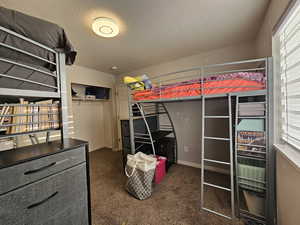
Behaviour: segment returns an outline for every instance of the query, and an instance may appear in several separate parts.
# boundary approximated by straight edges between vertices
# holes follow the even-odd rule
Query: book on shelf
[[[238,144],[237,148],[239,152],[240,155],[254,157],[258,158],[262,158],[266,157],[263,155],[266,153],[266,149],[262,147],[251,146],[239,145]]]
[[[6,105],[5,105],[1,107],[0,110],[0,123],[1,129],[0,127],[0,132],[3,132],[7,130],[7,127],[1,126],[7,124],[9,121],[9,117],[5,116],[9,114],[10,114],[10,110],[11,110],[10,106]]]
[[[246,145],[255,145],[254,147],[260,146],[264,146],[266,145],[265,132],[263,131],[238,131],[237,134],[237,144]]]
[[[264,131],[265,129],[265,120],[263,119],[254,119],[250,118],[252,119],[241,119],[237,127],[237,131]]]
[[[60,120],[59,109],[58,105],[59,107],[59,101],[55,101],[52,106],[52,110],[53,122],[54,120],[53,124],[53,128],[57,129],[58,128],[60,127]]]
[[[27,122],[26,128],[26,132],[34,131],[33,130],[33,114],[32,116],[33,112],[33,107],[29,105],[33,105],[31,104],[30,104],[26,107],[27,109],[27,115],[26,124]]]
[[[3,104],[0,108],[0,132],[7,134],[25,133],[28,132],[42,130],[55,129],[59,128],[59,101],[48,100],[36,102],[29,102],[20,97],[19,104]]]
[[[265,103],[263,102],[246,102],[244,103],[239,103],[239,109],[238,107],[239,116],[264,116],[265,114]]]
[[[39,129],[39,123],[38,125],[39,119],[39,114],[38,116],[39,111],[39,107],[35,104],[33,104],[32,109],[33,113],[32,118],[33,125],[32,123],[32,130],[35,131]]]
[[[28,106],[29,102],[24,100],[22,97],[20,100],[19,114],[20,112],[21,116],[19,116],[19,120],[18,122],[23,125],[20,125],[19,127],[19,131],[20,133],[27,132],[28,113],[28,109],[27,104]]]
[[[50,120],[51,122],[50,113],[50,105],[54,103],[53,102],[52,100],[44,100],[46,101],[40,101],[35,103],[39,105],[39,124],[38,130],[44,130],[52,128],[51,126],[50,128]]]

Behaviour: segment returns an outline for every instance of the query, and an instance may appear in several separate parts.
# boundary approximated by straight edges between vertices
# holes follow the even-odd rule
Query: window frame
[[[277,149],[289,155],[289,158],[295,158],[298,166],[300,167],[300,151],[300,147],[294,145],[290,143],[284,138],[281,130],[283,126],[282,111],[283,108],[281,104],[282,99],[281,94],[282,88],[282,83],[280,73],[280,63],[282,62],[278,56],[280,52],[281,45],[279,45],[279,34],[285,26],[289,23],[291,18],[296,11],[300,9],[300,0],[292,0],[281,17],[276,25],[274,26],[272,38],[272,45],[273,67],[273,89],[274,91],[273,95],[274,99],[273,105],[274,104],[273,110],[274,124],[274,144]],[[295,157],[295,153],[299,154],[299,156]]]

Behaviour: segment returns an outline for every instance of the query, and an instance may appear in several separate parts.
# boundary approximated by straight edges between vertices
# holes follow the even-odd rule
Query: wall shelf
[[[110,95],[110,88],[95,86],[91,86],[83,84],[73,83],[71,83],[72,101],[82,101],[97,102],[95,101],[103,102],[103,101],[107,102],[111,100]],[[93,98],[89,98],[89,96],[95,97]]]
[[[110,102],[110,100],[108,99],[96,99],[82,98],[74,97],[73,96],[72,101],[79,101],[94,102]]]

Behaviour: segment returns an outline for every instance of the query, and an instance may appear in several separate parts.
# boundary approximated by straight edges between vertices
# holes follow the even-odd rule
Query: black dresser
[[[155,150],[157,155],[163,156],[167,158],[167,171],[169,167],[177,161],[176,142],[175,138],[169,135],[173,132],[167,131],[159,130],[159,124],[158,126],[157,116],[147,116],[146,119],[150,129],[154,143]],[[121,122],[122,145],[123,159],[123,166],[125,167],[127,159],[127,154],[131,154],[130,135],[129,120],[124,118]],[[143,118],[136,117],[133,121],[134,128],[135,132],[140,133],[147,133],[146,125],[145,124]],[[141,144],[137,142],[135,144],[138,149],[137,151],[140,151],[146,154],[153,154],[152,146],[149,144],[143,144],[141,147]]]
[[[7,151],[0,152],[0,225],[91,225],[90,199],[89,182],[88,157],[88,146],[87,142],[73,139],[66,139],[62,142],[61,140],[52,142],[34,145]]]

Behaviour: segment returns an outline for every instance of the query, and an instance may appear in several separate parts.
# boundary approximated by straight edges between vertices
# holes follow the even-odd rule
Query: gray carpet
[[[138,200],[128,194],[124,189],[124,185],[126,181],[122,168],[121,153],[112,151],[108,149],[102,149],[90,153],[90,157],[92,212],[93,225],[228,225],[233,225],[229,220],[200,211],[200,171],[199,169],[178,165],[173,166],[161,184],[155,186],[154,192],[151,198],[143,201]],[[208,195],[206,206],[226,213],[230,213],[230,199],[228,193],[211,189],[206,191]],[[211,181],[220,182],[226,185],[224,175],[209,173]]]

